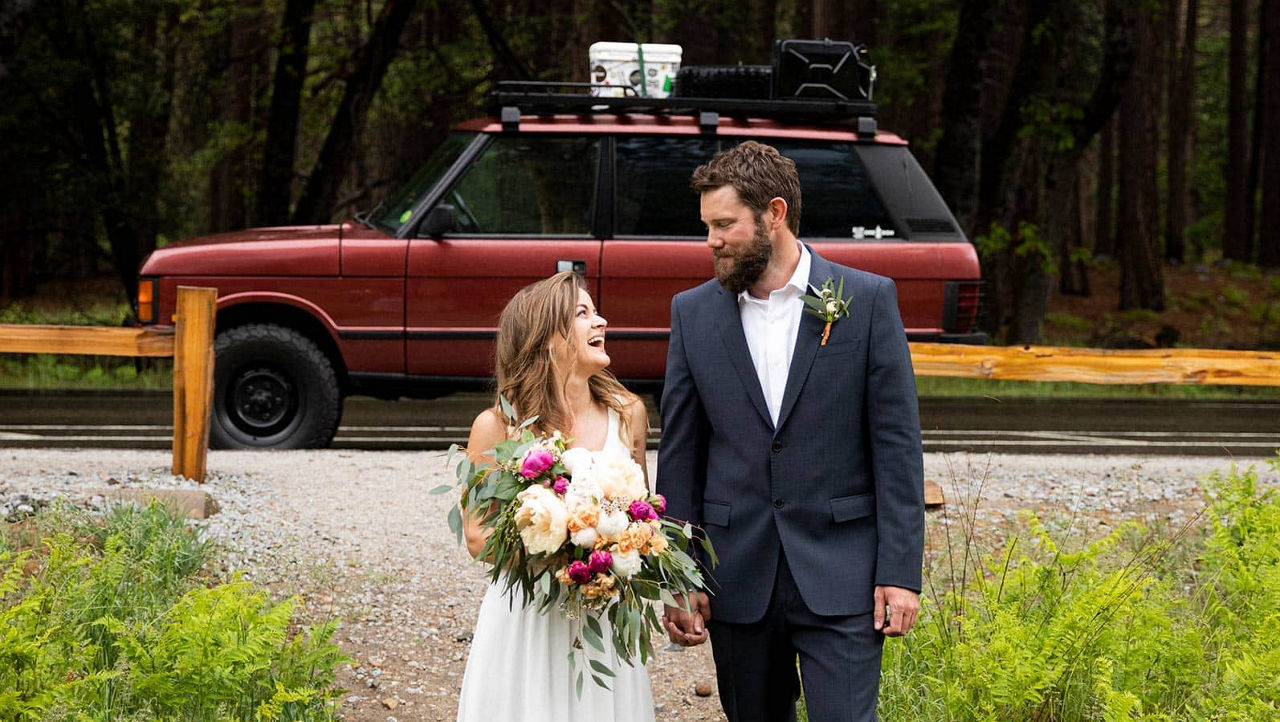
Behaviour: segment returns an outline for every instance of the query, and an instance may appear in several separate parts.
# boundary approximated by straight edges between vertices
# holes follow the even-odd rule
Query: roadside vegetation
[[[119,505],[98,516],[61,504],[17,523],[0,523],[0,720],[66,720],[317,721],[334,719],[334,670],[346,660],[331,638],[336,626],[331,623],[307,629],[296,628],[295,600],[273,601],[265,591],[239,579],[219,580],[209,572],[218,550],[195,530],[162,506]]]
[[[1182,527],[1161,528],[1125,523],[1099,539],[1083,539],[1069,532],[1070,522],[1025,512],[999,549],[983,548],[973,532],[974,509],[948,513],[943,538],[929,540],[938,552],[928,565],[921,622],[907,639],[886,643],[880,712],[885,719],[938,720],[1262,720],[1280,716],[1280,530],[1280,492],[1260,487],[1256,470],[1234,468],[1205,480],[1206,511]],[[1268,463],[1280,471],[1280,455]]]

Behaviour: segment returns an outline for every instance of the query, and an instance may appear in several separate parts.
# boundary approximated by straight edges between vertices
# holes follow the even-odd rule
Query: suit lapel
[[[768,424],[772,425],[772,420],[767,407],[742,326],[737,296],[721,288],[717,290],[715,320],[728,355],[752,404]]]
[[[782,428],[795,404],[807,378],[817,351],[824,323],[816,316],[806,312],[802,312],[794,350],[780,409],[776,429]],[[816,254],[810,247],[811,265],[808,282],[810,286],[819,287],[823,281],[833,273],[830,263]]]

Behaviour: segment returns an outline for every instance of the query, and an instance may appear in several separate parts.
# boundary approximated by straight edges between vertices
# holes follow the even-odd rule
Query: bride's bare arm
[[[478,414],[472,425],[467,445],[467,452],[472,462],[478,466],[491,465],[494,457],[485,454],[507,437],[506,425],[499,415],[490,408]],[[469,553],[475,558],[479,557],[491,531],[481,525],[479,519],[483,514],[476,515],[481,510],[470,510],[463,518],[464,535]]]
[[[645,473],[646,482],[648,482],[646,459],[648,428],[648,415],[643,399],[634,396],[632,401],[626,408],[628,427],[631,437],[631,448],[633,457]]]

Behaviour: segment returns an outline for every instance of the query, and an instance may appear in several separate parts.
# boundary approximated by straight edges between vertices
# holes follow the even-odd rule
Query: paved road
[[[1013,453],[1105,453],[1273,456],[1280,447],[1280,401],[1200,402],[1133,400],[1093,400],[1071,401],[925,398],[920,404],[926,451],[963,451]],[[167,392],[129,393],[44,393],[0,392],[0,448],[167,448],[171,445],[172,400]],[[480,394],[460,394],[435,400],[386,402],[360,397],[349,398],[334,448],[385,449],[433,449],[464,441],[470,421],[489,401]],[[660,433],[656,414],[651,413],[651,443],[655,443]]]

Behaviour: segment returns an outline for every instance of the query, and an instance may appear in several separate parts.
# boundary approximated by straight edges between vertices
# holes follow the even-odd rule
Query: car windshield
[[[454,163],[475,138],[476,133],[466,132],[453,132],[448,135],[446,139],[431,155],[427,161],[384,207],[381,213],[377,214],[374,221],[378,227],[394,235],[398,232],[400,228],[412,215],[424,195],[432,189],[440,178]]]

